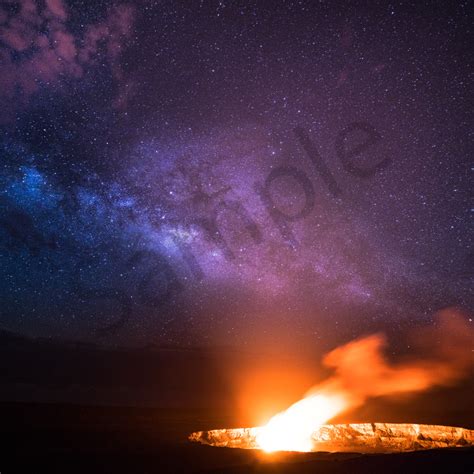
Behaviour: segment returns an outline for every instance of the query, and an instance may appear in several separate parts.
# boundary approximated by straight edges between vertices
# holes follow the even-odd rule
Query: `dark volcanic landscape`
[[[397,454],[305,453],[279,453],[265,454],[259,451],[217,448],[190,443],[187,438],[191,432],[202,429],[249,426],[256,420],[239,412],[238,387],[230,388],[229,380],[236,380],[240,372],[254,360],[269,367],[301,367],[296,359],[276,354],[248,353],[227,349],[195,349],[151,348],[136,350],[107,350],[83,344],[34,340],[4,332],[1,336],[0,362],[1,372],[0,390],[3,400],[0,404],[0,428],[2,443],[0,464],[1,472],[57,472],[230,473],[326,473],[408,472],[470,473],[474,466],[474,448],[460,448]],[[474,412],[470,398],[474,388],[470,381],[453,389],[445,388],[407,399],[377,399],[365,407],[335,420],[341,422],[364,422],[376,420],[396,422],[435,423],[474,429]],[[275,400],[276,392],[283,393],[282,408],[293,401],[286,387],[286,380],[283,376],[270,390],[265,383],[256,402]]]

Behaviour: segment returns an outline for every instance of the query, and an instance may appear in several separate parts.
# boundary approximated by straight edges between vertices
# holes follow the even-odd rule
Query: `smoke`
[[[466,316],[459,310],[451,308],[437,313],[433,327],[418,330],[412,334],[412,345],[423,351],[423,355],[411,360],[395,363],[389,362],[383,354],[387,341],[383,334],[370,335],[341,346],[326,354],[323,360],[323,364],[334,371],[334,375],[310,391],[309,395],[319,393],[343,395],[346,402],[346,409],[353,408],[365,402],[368,398],[403,393],[420,392],[434,387],[451,385],[465,376],[473,366],[473,357],[474,331]]]
[[[361,406],[368,398],[403,393],[419,392],[435,386],[450,385],[466,375],[472,364],[472,346],[474,339],[474,333],[465,317],[459,310],[448,309],[438,313],[434,327],[412,335],[415,344],[423,351],[424,355],[413,360],[395,363],[389,362],[384,356],[383,351],[387,342],[383,334],[371,335],[341,346],[326,354],[322,363],[335,372],[329,378],[314,388],[303,398],[284,411],[274,416],[258,433],[257,442],[261,448],[267,451],[283,450],[302,451],[310,451],[312,444],[312,434],[317,427],[345,411]]]

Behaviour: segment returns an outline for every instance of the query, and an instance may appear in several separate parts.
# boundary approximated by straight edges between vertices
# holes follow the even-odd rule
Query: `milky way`
[[[438,308],[457,305],[472,310],[469,185],[470,171],[470,107],[469,28],[471,16],[467,1],[448,6],[388,3],[367,9],[363,4],[296,2],[105,2],[23,1],[0,5],[1,112],[0,229],[1,327],[30,335],[119,344],[250,344],[263,333],[278,340],[288,334],[322,343],[376,329],[394,330],[429,321]]]

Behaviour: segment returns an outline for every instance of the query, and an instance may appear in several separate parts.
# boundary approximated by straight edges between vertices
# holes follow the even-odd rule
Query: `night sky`
[[[317,344],[324,348],[376,329],[395,334],[434,322],[435,311],[452,306],[473,310],[470,187],[472,139],[472,58],[470,51],[473,5],[468,2],[431,2],[191,1],[120,1],[25,0],[0,3],[0,327],[21,334],[115,345],[208,345],[252,347],[256,344]]]

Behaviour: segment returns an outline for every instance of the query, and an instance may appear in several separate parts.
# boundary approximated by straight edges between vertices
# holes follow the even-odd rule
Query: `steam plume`
[[[347,404],[346,409],[352,408],[364,402],[367,398],[402,393],[423,391],[435,386],[444,386],[452,384],[464,377],[473,365],[474,330],[463,313],[453,308],[438,312],[434,328],[420,330],[414,335],[415,344],[423,349],[425,356],[419,359],[398,363],[389,363],[383,353],[387,341],[383,334],[375,334],[350,342],[331,351],[323,359],[324,365],[334,370],[334,375],[324,382],[311,390],[310,394],[316,392],[327,392],[343,394]]]

